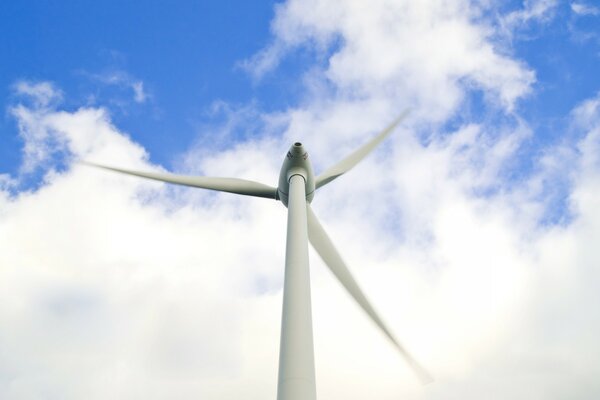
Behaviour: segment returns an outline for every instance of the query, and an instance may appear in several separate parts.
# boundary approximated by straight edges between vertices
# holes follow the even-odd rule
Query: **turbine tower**
[[[308,248],[309,241],[337,279],[393,344],[424,384],[433,381],[428,373],[410,354],[393,335],[368,301],[312,210],[310,204],[317,189],[329,183],[350,170],[378,146],[396,127],[408,112],[404,112],[384,130],[344,159],[315,177],[308,155],[302,143],[296,142],[290,148],[282,165],[277,188],[257,182],[234,178],[191,176],[137,171],[86,162],[85,164],[125,174],[181,185],[251,196],[280,200],[288,209],[286,251],[277,396],[277,400],[316,400],[316,392],[309,269]]]

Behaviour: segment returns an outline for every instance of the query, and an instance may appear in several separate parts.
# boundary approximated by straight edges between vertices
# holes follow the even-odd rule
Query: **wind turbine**
[[[368,301],[314,213],[310,205],[316,190],[347,172],[361,161],[387,137],[406,116],[406,111],[385,129],[369,141],[339,162],[315,177],[308,154],[302,143],[296,142],[290,148],[282,165],[277,188],[257,182],[234,178],[191,176],[137,171],[86,162],[85,164],[130,175],[187,186],[251,196],[280,200],[288,209],[284,286],[277,396],[277,400],[315,400],[316,394],[308,252],[308,240],[331,271],[349,293],[394,345],[424,384],[433,381],[428,373],[393,335]]]

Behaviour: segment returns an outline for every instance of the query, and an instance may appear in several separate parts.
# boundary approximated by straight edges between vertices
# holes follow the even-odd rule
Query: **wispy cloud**
[[[583,3],[582,3],[575,2],[571,3],[571,10],[576,14],[581,16],[590,15],[600,15],[600,9],[596,7]]]
[[[13,87],[14,94],[23,102],[9,108],[9,113],[17,119],[19,135],[23,141],[23,159],[20,171],[23,173],[29,173],[33,171],[42,164],[47,161],[50,156],[63,146],[55,140],[57,139],[39,124],[40,116],[52,109],[60,103],[63,97],[62,91],[49,82],[41,82],[19,81]],[[30,103],[30,107],[25,104]]]
[[[104,84],[129,89],[134,101],[141,104],[146,102],[150,97],[150,96],[145,89],[144,82],[134,77],[127,72],[120,70],[113,70],[101,73],[86,73],[85,75],[95,80]]]
[[[144,85],[142,81],[136,81],[131,84],[131,86],[134,92],[134,100],[139,103],[143,103],[147,100],[148,96],[146,92],[145,94],[144,87]]]
[[[63,97],[63,93],[50,82],[35,82],[23,80],[13,84],[13,90],[16,95],[26,97],[30,100],[33,101],[36,107],[46,107],[61,101]]]
[[[522,25],[525,25],[534,21],[546,21],[552,18],[554,12],[559,4],[558,0],[525,0],[522,9],[516,10],[509,13],[503,17],[503,22],[508,25],[512,29],[517,28]]]

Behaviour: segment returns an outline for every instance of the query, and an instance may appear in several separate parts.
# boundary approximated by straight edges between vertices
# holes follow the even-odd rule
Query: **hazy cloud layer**
[[[597,337],[600,315],[596,313],[600,222],[600,96],[575,105],[569,117],[572,134],[537,154],[532,171],[519,181],[506,175],[532,130],[518,112],[518,102],[531,91],[535,73],[524,63],[499,50],[493,40],[496,27],[486,21],[483,10],[465,1],[421,2],[374,2],[366,10],[362,2],[290,1],[279,6],[273,25],[274,43],[247,64],[259,75],[268,72],[286,52],[301,45],[326,53],[327,62],[306,72],[307,95],[299,107],[267,115],[244,113],[235,117],[259,119],[268,133],[287,125],[281,135],[270,134],[209,153],[192,147],[180,167],[200,173],[239,176],[275,184],[279,165],[290,142],[304,140],[318,171],[346,154],[410,104],[413,114],[385,146],[354,171],[321,190],[312,204],[365,290],[393,330],[436,377],[436,383],[422,388],[389,344],[356,307],[315,256],[311,253],[317,383],[320,398],[521,399],[596,398],[600,393]],[[162,167],[149,164],[145,149],[112,124],[109,113],[101,108],[62,109],[60,89],[46,82],[19,82],[14,88],[20,99],[10,109],[24,143],[24,172],[42,166],[45,181],[37,191],[9,192],[6,183],[19,177],[0,176],[0,243],[7,244],[0,255],[0,398],[257,399],[275,398],[285,235],[285,208],[272,201],[177,188],[97,171],[70,161],[85,159],[151,171]],[[450,130],[439,128],[474,91],[483,94],[487,107],[504,116],[499,124],[470,121]],[[564,199],[569,217],[556,224],[543,221],[556,196]],[[553,2],[530,2],[525,7],[535,16]],[[66,172],[55,168],[52,153],[69,160]]]

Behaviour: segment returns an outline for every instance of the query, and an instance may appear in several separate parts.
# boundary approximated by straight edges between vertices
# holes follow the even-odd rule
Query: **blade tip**
[[[435,381],[433,377],[431,375],[427,374],[425,375],[420,377],[421,384],[424,386],[431,384]]]
[[[423,367],[419,366],[415,366],[414,371],[417,375],[420,381],[423,386],[428,385],[434,382],[434,379],[432,375],[426,370]]]

